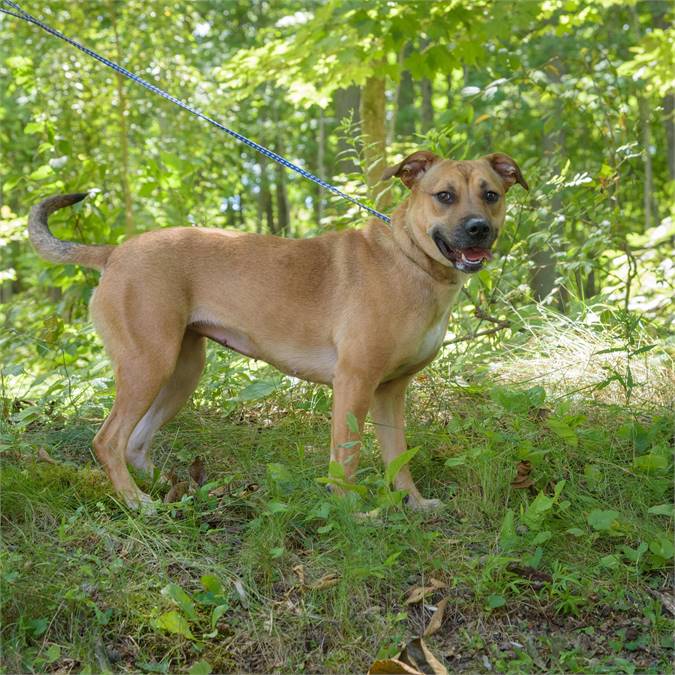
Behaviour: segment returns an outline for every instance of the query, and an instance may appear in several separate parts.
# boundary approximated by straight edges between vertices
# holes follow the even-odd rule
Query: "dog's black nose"
[[[480,217],[471,217],[466,220],[464,224],[465,231],[473,240],[481,240],[486,238],[490,232],[490,224],[484,219]]]

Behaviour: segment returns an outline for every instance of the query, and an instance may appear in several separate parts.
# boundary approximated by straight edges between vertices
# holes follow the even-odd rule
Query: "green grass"
[[[130,513],[117,502],[88,448],[98,422],[77,415],[23,424],[4,422],[2,466],[2,655],[4,672],[89,671],[183,672],[204,661],[216,672],[365,672],[376,658],[395,654],[402,643],[422,633],[438,600],[450,597],[443,627],[426,641],[450,671],[545,672],[671,672],[672,623],[658,596],[672,583],[672,418],[658,410],[638,410],[567,397],[550,403],[543,389],[515,390],[477,379],[467,388],[450,387],[434,372],[416,381],[409,404],[409,446],[421,448],[410,464],[422,492],[447,504],[442,513],[421,515],[396,505],[402,498],[386,486],[371,428],[368,432],[358,479],[365,496],[333,497],[316,479],[326,475],[329,422],[327,397],[311,388],[282,389],[263,400],[227,407],[225,414],[202,403],[184,411],[156,440],[155,462],[185,480],[195,455],[204,457],[208,483],[179,503],[162,505],[153,517]],[[432,578],[448,584],[421,603],[405,605],[408,591]],[[531,461],[532,488],[512,488],[519,461]],[[34,461],[38,448],[46,448],[57,464]],[[167,489],[152,487],[159,498]],[[357,513],[374,510],[372,518]],[[209,496],[220,485],[222,494]]]

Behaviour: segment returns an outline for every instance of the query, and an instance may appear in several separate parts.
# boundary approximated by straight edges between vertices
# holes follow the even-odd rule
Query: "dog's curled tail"
[[[48,218],[53,212],[81,201],[88,196],[88,192],[53,196],[42,201],[31,210],[28,223],[28,231],[30,240],[39,255],[50,262],[61,263],[73,263],[97,269],[103,268],[114,247],[109,245],[90,245],[60,240],[53,236],[48,226]]]

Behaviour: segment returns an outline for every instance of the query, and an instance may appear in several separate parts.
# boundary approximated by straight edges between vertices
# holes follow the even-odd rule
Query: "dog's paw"
[[[139,490],[138,492],[133,495],[125,496],[125,502],[128,508],[137,512],[143,515],[155,515],[157,512],[157,502],[145,493]]]
[[[444,507],[444,503],[438,499],[427,499],[420,497],[414,497],[411,495],[407,495],[404,502],[408,507],[414,510],[428,512],[441,510]]]

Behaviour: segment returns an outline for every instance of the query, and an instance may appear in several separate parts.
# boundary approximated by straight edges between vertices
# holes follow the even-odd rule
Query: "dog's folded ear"
[[[397,165],[387,168],[382,175],[381,180],[387,180],[394,176],[399,177],[406,187],[411,188],[414,184],[435,162],[440,161],[442,158],[429,151],[418,151],[409,156]]]
[[[520,170],[516,162],[508,155],[501,153],[493,153],[483,158],[491,165],[493,169],[502,179],[506,191],[517,182],[528,191],[529,187]]]

